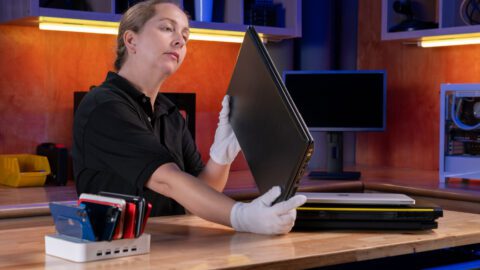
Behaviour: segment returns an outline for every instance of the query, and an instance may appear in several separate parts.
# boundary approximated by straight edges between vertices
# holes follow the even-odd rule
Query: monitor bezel
[[[298,75],[299,74],[383,74],[383,116],[382,127],[314,127],[307,125],[310,131],[386,131],[386,117],[387,119],[386,111],[387,93],[386,91],[387,75],[385,70],[284,70],[282,78],[284,83],[286,86],[286,76],[292,74]]]

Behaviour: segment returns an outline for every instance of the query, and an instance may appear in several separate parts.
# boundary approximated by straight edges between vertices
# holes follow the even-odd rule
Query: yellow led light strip
[[[40,23],[39,25],[39,29],[44,30],[62,31],[75,32],[91,33],[102,34],[107,34],[116,35],[118,31],[118,29],[117,28],[105,27],[96,26],[78,25],[70,25],[55,23]]]
[[[114,22],[87,20],[65,18],[47,17],[39,17],[39,29],[44,30],[78,32],[89,33],[106,34],[117,35],[119,23]],[[237,31],[211,30],[207,29],[191,28],[189,40],[215,41],[220,42],[226,42],[241,43],[243,40],[244,33]],[[263,42],[267,42],[263,34],[259,34]]]
[[[417,46],[426,48],[433,47],[450,46],[467,45],[480,44],[480,36],[471,36],[473,37],[453,38],[434,39],[422,40],[418,41]]]

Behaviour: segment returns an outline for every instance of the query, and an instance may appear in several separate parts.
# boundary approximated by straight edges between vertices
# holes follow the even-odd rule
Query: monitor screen
[[[385,71],[286,71],[284,74],[284,82],[293,100],[310,130],[315,131],[381,131],[385,130],[386,124],[386,75]]]

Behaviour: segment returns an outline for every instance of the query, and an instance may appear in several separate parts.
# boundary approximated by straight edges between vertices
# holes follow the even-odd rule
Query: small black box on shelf
[[[220,23],[225,21],[224,15],[225,13],[225,0],[213,0],[213,8],[212,21],[215,22],[220,22]]]
[[[45,156],[47,157],[51,168],[51,174],[47,177],[46,184],[50,184],[59,186],[62,185],[66,185],[68,176],[67,174],[68,162],[68,151],[66,147],[62,144],[48,143],[43,143],[38,145],[36,151],[38,155]]]
[[[272,0],[246,0],[244,4],[244,23],[248,25],[270,26],[277,27],[285,27],[285,10],[282,4],[274,4]]]
[[[115,13],[118,14],[122,14],[131,7],[136,4],[145,0],[116,0],[115,3]]]
[[[183,10],[189,15],[191,20],[195,20],[194,0],[184,0],[183,3]]]
[[[88,11],[92,11],[92,8],[88,1],[84,0],[77,0],[73,1],[63,0],[40,0],[39,5],[40,7],[45,8],[65,9],[68,10]]]

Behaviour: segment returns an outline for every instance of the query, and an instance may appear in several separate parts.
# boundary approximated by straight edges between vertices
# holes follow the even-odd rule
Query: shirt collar
[[[117,73],[109,71],[107,75],[105,82],[111,84],[115,86],[129,95],[133,99],[142,106],[145,98],[150,99],[146,95],[141,92],[131,84],[128,80],[121,76]],[[176,106],[166,97],[160,93],[159,92],[154,103],[154,114],[158,116],[159,115],[171,113]]]

